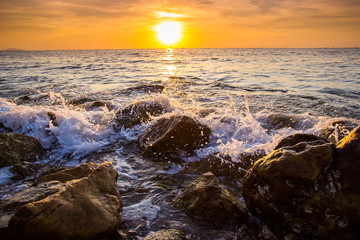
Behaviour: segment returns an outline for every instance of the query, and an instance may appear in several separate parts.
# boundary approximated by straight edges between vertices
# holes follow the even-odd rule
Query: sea
[[[0,123],[7,129],[37,138],[48,152],[35,161],[55,166],[75,166],[88,161],[99,163],[110,161],[119,173],[118,188],[122,196],[124,206],[122,217],[125,225],[142,237],[153,231],[170,228],[180,229],[195,239],[235,239],[238,233],[238,229],[226,228],[219,229],[210,223],[187,215],[173,206],[171,200],[199,175],[181,173],[187,163],[196,161],[212,154],[227,156],[234,162],[240,161],[239,156],[256,152],[269,153],[283,137],[297,133],[305,133],[319,135],[334,122],[340,120],[360,123],[360,48],[294,49],[170,49],[87,50],[47,51],[0,51]],[[158,119],[174,115],[187,115],[210,127],[212,131],[210,144],[196,151],[194,156],[184,158],[179,162],[154,160],[141,156],[137,143],[137,137]],[[114,120],[118,111],[138,101],[156,101],[166,106],[167,112],[161,116],[153,117],[151,121],[126,129],[118,129]],[[29,187],[29,181],[11,181],[13,174],[7,167],[0,169],[0,200],[4,201],[14,194]],[[89,109],[71,103],[72,100],[85,98],[110,103],[112,107],[104,106]],[[294,119],[295,124],[281,127],[269,126],[268,117],[278,114]],[[220,178],[226,187],[241,200],[241,179]],[[56,125],[49,119],[48,112],[54,113],[57,121]]]

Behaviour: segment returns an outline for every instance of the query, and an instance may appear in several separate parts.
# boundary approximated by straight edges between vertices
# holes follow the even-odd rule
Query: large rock
[[[150,234],[143,239],[144,240],[186,240],[186,238],[184,234],[181,230],[171,229],[167,229],[165,230],[160,230],[156,232]]]
[[[197,216],[222,224],[228,224],[232,225],[244,223],[248,218],[247,210],[243,203],[238,200],[223,186],[215,175],[210,172],[204,174],[189,185],[182,194],[175,198],[173,202],[176,207],[180,209],[184,209],[187,214]]]
[[[144,133],[139,136],[138,141],[141,152],[144,156],[165,155],[175,155],[190,154],[195,150],[204,146],[209,143],[211,131],[210,128],[201,124],[188,116],[172,116],[170,119],[164,118],[159,120],[153,125],[148,128]]]
[[[301,134],[291,136],[282,140],[269,155],[257,161],[244,177],[243,182],[243,197],[250,211],[262,219],[274,232],[280,238],[305,239],[357,239],[360,232],[356,226],[359,222],[360,204],[360,192],[357,185],[359,178],[356,174],[360,171],[359,162],[360,157],[359,136],[360,129],[358,128],[340,142],[337,148],[331,143],[320,137]]]
[[[106,162],[99,166],[91,163],[82,165],[73,169],[57,173],[58,181],[54,174],[47,179],[43,178],[37,186],[19,193],[6,201],[0,208],[0,234],[7,237],[17,239],[99,239],[113,233],[117,228],[121,221],[120,213],[122,209],[122,203],[120,195],[116,187],[117,173],[110,162]],[[75,176],[77,171],[80,176]]]
[[[129,128],[142,123],[144,122],[148,122],[151,118],[152,117],[157,116],[165,112],[165,106],[157,102],[151,101],[147,102],[139,102],[132,104],[129,106],[117,112],[115,122],[117,123],[118,127]]]
[[[36,138],[28,136],[18,133],[0,133],[0,167],[8,166],[17,163],[21,163],[22,161],[35,159],[40,153],[42,149],[40,142]]]

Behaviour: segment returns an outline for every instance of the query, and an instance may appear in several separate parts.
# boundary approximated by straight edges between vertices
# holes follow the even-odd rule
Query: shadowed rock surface
[[[193,182],[185,189],[183,193],[174,199],[173,203],[177,208],[182,209],[188,214],[197,216],[222,224],[228,224],[232,225],[245,223],[248,218],[246,207],[238,200],[223,186],[215,175],[210,172],[207,172]]]
[[[107,236],[115,231],[121,222],[121,218],[120,213],[122,209],[122,203],[120,195],[116,187],[117,173],[110,162],[106,162],[99,166],[93,163],[83,164],[78,167],[53,174],[46,181],[46,177],[43,178],[41,183],[15,195],[0,206],[0,233],[4,236],[11,238],[26,239],[98,239]],[[67,175],[68,181],[63,177]]]
[[[243,179],[243,197],[250,211],[255,215],[261,218],[274,232],[279,238],[304,239],[357,239],[360,232],[356,225],[359,221],[360,203],[360,192],[357,185],[359,181],[360,137],[360,131],[358,127],[347,137],[342,140],[337,147],[323,139],[315,136],[300,134],[290,136],[282,140],[269,155],[257,161]]]
[[[28,136],[18,133],[0,133],[0,167],[3,167],[11,165],[15,163],[21,163],[22,161],[31,160],[35,159],[40,153],[42,149],[40,142],[36,138]]]
[[[168,119],[164,118],[159,120],[147,129],[144,133],[139,136],[138,141],[141,152],[144,156],[165,155],[172,154],[177,155],[186,154],[186,155],[190,154],[195,150],[204,146],[209,143],[211,131],[210,128],[201,124],[188,116],[173,116]]]

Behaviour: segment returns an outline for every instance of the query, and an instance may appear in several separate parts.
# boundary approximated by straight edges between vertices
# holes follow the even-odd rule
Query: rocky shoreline
[[[201,176],[179,192],[171,201],[174,206],[193,218],[212,223],[215,229],[231,228],[237,230],[237,239],[282,239],[286,240],[321,239],[358,239],[360,235],[357,225],[360,221],[360,191],[357,185],[360,179],[358,172],[360,168],[360,128],[351,123],[344,122],[333,125],[337,127],[342,124],[347,131],[335,140],[330,127],[320,136],[305,134],[295,134],[282,139],[270,154],[258,153],[251,156],[245,156],[238,162],[231,162],[227,156],[212,155],[186,165],[180,174],[193,174]],[[109,161],[98,164],[90,162],[71,168],[57,168],[44,164],[31,163],[44,153],[41,144],[34,138],[16,133],[0,133],[0,167],[9,166],[16,175],[15,181],[30,179],[32,186],[0,203],[0,235],[7,239],[140,239],[137,233],[131,229],[127,229],[122,220],[123,201],[117,186],[118,173]],[[146,159],[156,159],[161,161],[180,162],[183,156],[194,156],[194,151],[207,145],[211,139],[211,129],[188,116],[182,115],[159,118],[137,138],[139,151]],[[135,126],[167,112],[167,106],[154,102],[139,102],[118,111],[115,121],[119,129]],[[197,239],[190,233],[185,233],[178,229],[164,229],[147,235],[144,239]],[[268,128],[295,127],[302,119],[291,119],[282,114],[272,114],[266,122]],[[220,181],[223,176],[242,182],[241,198],[231,193]],[[84,104],[88,101],[78,101],[85,107],[102,107],[109,103]],[[48,114],[49,120],[56,124],[56,115]]]

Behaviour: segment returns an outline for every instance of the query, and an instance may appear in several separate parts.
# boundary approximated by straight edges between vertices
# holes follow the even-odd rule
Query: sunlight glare
[[[155,30],[157,34],[157,37],[164,45],[171,46],[177,43],[181,39],[182,35],[182,26],[180,22],[171,21],[167,21],[161,23],[155,27]]]

